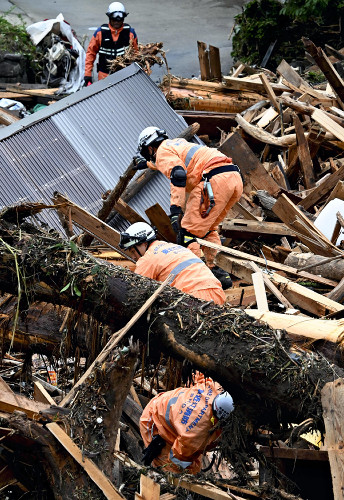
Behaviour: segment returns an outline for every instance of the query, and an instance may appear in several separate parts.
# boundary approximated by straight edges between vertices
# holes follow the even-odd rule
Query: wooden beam
[[[146,222],[146,220],[142,217],[124,201],[120,198],[114,206],[114,210],[129,222],[132,224],[136,222]]]
[[[279,113],[280,110],[278,101],[277,100],[276,95],[268,79],[264,73],[260,73],[259,76],[266,92],[272,105],[277,112]]]
[[[168,216],[158,202],[156,204],[146,210],[145,211],[152,225],[156,227],[159,232],[164,238],[167,241],[176,242],[176,233],[173,231],[170,220]]]
[[[288,228],[285,224],[276,222],[269,222],[256,220],[238,219],[233,219],[231,220],[227,219],[222,222],[221,227],[221,232],[227,237],[240,237],[240,233],[249,233],[256,236],[264,234],[264,235],[285,236],[290,236],[295,238],[295,234],[292,229]]]
[[[344,488],[344,448],[343,444],[344,430],[344,379],[338,379],[333,382],[326,384],[321,391],[321,395],[323,410],[323,415],[326,433],[325,438],[325,446],[327,450],[330,462],[334,500],[342,500]]]
[[[264,85],[258,81],[253,81],[248,79],[242,78],[236,78],[229,76],[223,76],[223,79],[226,86],[228,88],[239,91],[248,91],[255,92],[259,94],[266,93]],[[290,90],[286,85],[273,83],[271,86],[275,94],[280,94],[286,91],[289,92]]]
[[[41,418],[40,412],[50,409],[50,405],[45,404],[34,401],[20,395],[8,392],[7,390],[0,390],[0,410],[8,413],[12,413],[15,411],[20,411],[25,413],[29,418],[33,420],[37,420]]]
[[[3,108],[0,108],[0,123],[7,126],[12,124],[15,123],[21,119],[7,110]]]
[[[293,307],[290,303],[276,287],[265,273],[263,273],[261,269],[254,262],[250,262],[250,265],[252,269],[253,269],[255,273],[261,273],[265,284],[273,294],[281,303],[287,309],[293,309]]]
[[[12,394],[14,394],[13,390],[11,388],[1,376],[0,377],[0,391],[3,392],[8,392]]]
[[[34,397],[35,401],[50,405],[55,405],[56,403],[40,382],[36,381],[34,383]]]
[[[57,423],[53,422],[46,424],[46,427],[51,433],[86,472],[90,478],[102,492],[107,499],[112,500],[123,500],[124,497],[121,495],[115,487],[105,475],[90,459],[85,456],[80,449]]]
[[[337,138],[342,142],[344,141],[344,128],[340,125],[338,123],[322,110],[316,108],[313,112],[311,116],[319,125],[325,129],[331,134]]]
[[[296,448],[271,447],[269,446],[262,446],[258,449],[267,457],[272,458],[285,459],[289,459],[294,461],[298,460],[321,461],[327,462],[329,458],[327,450],[302,449]]]
[[[160,485],[154,481],[154,480],[147,476],[143,474],[141,474],[140,479],[140,491],[139,495],[135,494],[135,500],[139,498],[139,499],[148,500],[159,500],[160,496]]]

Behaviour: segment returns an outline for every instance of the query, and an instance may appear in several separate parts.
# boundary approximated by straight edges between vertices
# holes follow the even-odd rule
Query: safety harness
[[[124,24],[122,29],[116,42],[113,41],[112,34],[108,24],[103,24],[101,27],[101,34],[102,38],[101,45],[99,51],[99,61],[97,67],[97,72],[109,73],[109,61],[115,59],[119,56],[124,54],[129,47],[130,43],[130,32],[131,26],[127,24]]]
[[[221,173],[234,171],[240,173],[240,169],[237,165],[227,164],[213,169],[207,173],[203,173],[202,178],[204,182],[202,191],[201,192],[200,210],[200,214],[202,218],[206,218],[209,214],[212,209],[215,205],[215,201],[213,191],[211,185],[210,180],[213,176]]]

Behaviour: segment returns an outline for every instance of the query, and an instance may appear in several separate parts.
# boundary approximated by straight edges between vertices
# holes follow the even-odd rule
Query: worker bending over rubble
[[[188,249],[174,243],[156,240],[156,231],[149,224],[142,222],[137,222],[130,226],[126,231],[121,233],[119,246],[127,251],[134,260],[137,261],[135,271],[137,274],[163,282],[171,272],[174,276],[171,285],[186,293],[208,301],[213,300],[216,304],[220,305],[224,304],[226,297],[220,282],[213,274],[200,258],[197,257]]]
[[[201,249],[195,238],[201,238],[221,246],[221,242],[217,229],[229,210],[241,197],[243,190],[243,185],[239,167],[232,163],[232,159],[223,154],[216,149],[188,142],[184,139],[179,138],[170,140],[165,131],[156,127],[146,127],[139,136],[138,145],[139,155],[134,157],[134,162],[138,170],[148,168],[162,172],[170,181],[171,196],[170,207],[170,218],[172,226],[177,235],[177,243],[190,248],[197,256],[201,258]],[[226,290],[226,281],[231,286],[230,275],[213,264],[217,250],[203,246],[202,248],[207,265],[221,282]]]
[[[124,18],[128,15],[123,4],[119,2],[112,2],[108,8],[106,14],[109,18],[109,23],[101,25],[94,33],[89,44],[86,54],[84,82],[85,86],[92,84],[92,75],[93,67],[97,54],[99,54],[99,60],[97,66],[98,80],[104,79],[109,73],[109,61],[115,60],[118,56],[122,56],[132,43],[135,49],[138,50],[138,40],[134,29],[129,25],[124,23]]]
[[[205,452],[216,446],[216,441],[221,433],[221,426],[228,417],[234,408],[232,397],[210,378],[206,378],[199,372],[192,387],[182,387],[166,392],[160,393],[151,400],[144,409],[140,421],[140,430],[145,446],[143,462],[145,466],[151,464],[155,467],[163,467],[167,471],[196,474],[201,471],[202,456]]]

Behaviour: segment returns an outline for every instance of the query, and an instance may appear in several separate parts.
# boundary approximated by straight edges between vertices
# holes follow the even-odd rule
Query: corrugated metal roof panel
[[[176,114],[168,104],[162,93],[150,78],[135,64],[64,99],[0,131],[0,165],[3,182],[0,188],[1,205],[8,205],[27,200],[33,201],[42,200],[49,204],[54,191],[59,191],[90,212],[96,215],[102,203],[101,194],[115,186],[136,152],[138,135],[145,126],[154,125],[164,128],[170,136],[177,136],[187,125],[183,118]],[[155,203],[159,203],[167,211],[169,206],[169,181],[163,176],[159,174],[141,190],[129,204],[145,218],[144,210]]]

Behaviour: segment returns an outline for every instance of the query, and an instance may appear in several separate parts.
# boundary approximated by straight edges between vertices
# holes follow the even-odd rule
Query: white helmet
[[[118,16],[123,18],[127,16],[128,14],[123,4],[119,2],[112,2],[109,6],[107,10],[106,14],[109,18],[116,17]]]
[[[234,409],[233,399],[232,398],[230,394],[226,391],[225,391],[220,394],[219,394],[214,398],[212,406],[215,417],[219,419],[219,420],[226,419]]]
[[[146,127],[140,134],[138,140],[138,149],[141,153],[142,149],[142,148],[147,147],[152,144],[155,143],[160,142],[167,138],[168,137],[165,130],[161,129],[157,128],[159,127],[149,126],[151,127]]]
[[[150,242],[156,240],[156,233],[155,229],[148,224],[144,222],[137,222],[128,227],[126,231],[120,234],[120,240],[119,247],[123,249],[128,249],[136,245],[146,242]]]

